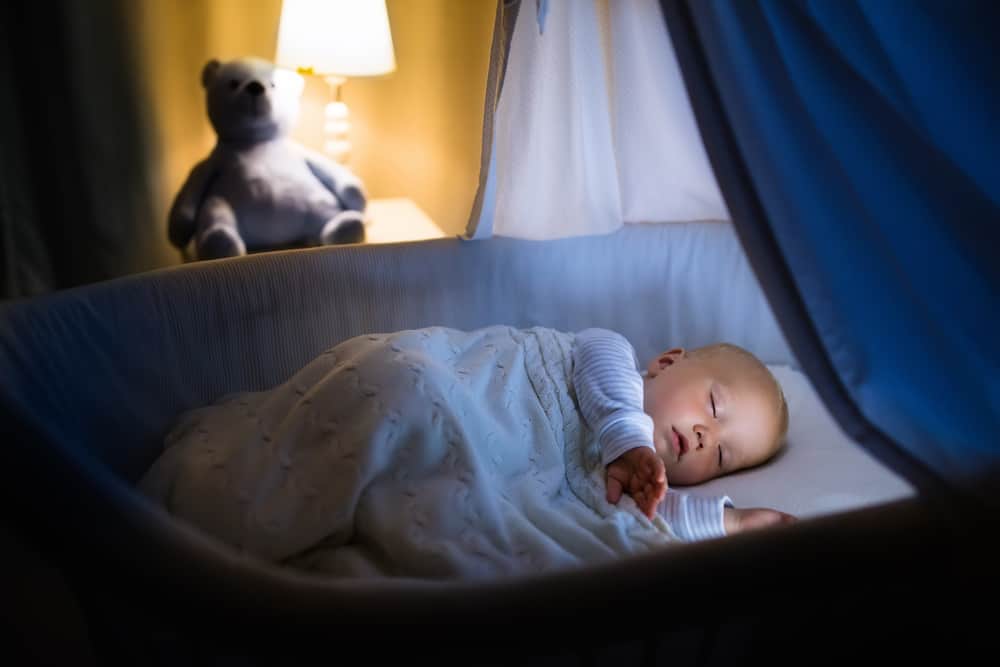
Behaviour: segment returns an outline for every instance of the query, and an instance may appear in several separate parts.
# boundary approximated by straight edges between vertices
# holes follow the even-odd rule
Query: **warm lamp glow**
[[[385,0],[283,0],[279,26],[275,62],[278,66],[325,78],[332,88],[334,100],[325,109],[324,129],[327,134],[323,149],[337,161],[346,162],[351,149],[348,137],[350,127],[349,114],[346,104],[340,100],[340,89],[347,77],[374,76],[393,72],[396,66]]]
[[[277,43],[276,65],[322,76],[372,76],[393,72],[396,66],[385,0],[283,0]]]

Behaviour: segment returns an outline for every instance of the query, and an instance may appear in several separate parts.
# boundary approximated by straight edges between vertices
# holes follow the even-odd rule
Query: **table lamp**
[[[340,163],[347,161],[351,146],[348,138],[350,127],[348,106],[341,100],[341,89],[347,77],[380,75],[392,72],[396,67],[393,47],[385,0],[283,0],[280,18],[275,61],[277,66],[296,70],[300,74],[323,77],[329,85],[331,101],[324,109],[324,150]]]

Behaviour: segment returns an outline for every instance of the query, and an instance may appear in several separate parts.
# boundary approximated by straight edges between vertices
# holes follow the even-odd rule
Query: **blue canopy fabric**
[[[742,243],[797,357],[842,426],[880,458],[915,481],[996,505],[993,492],[1000,477],[1000,202],[1000,55],[995,45],[1000,23],[1000,3],[917,0],[856,2],[783,0],[751,2],[660,0],[708,153]]]

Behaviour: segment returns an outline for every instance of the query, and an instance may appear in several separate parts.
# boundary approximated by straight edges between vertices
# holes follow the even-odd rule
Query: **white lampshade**
[[[394,71],[396,66],[385,0],[283,0],[277,42],[276,65],[324,76],[374,76]]]

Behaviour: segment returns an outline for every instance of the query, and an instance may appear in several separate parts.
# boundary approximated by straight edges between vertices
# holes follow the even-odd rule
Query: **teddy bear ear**
[[[201,81],[204,88],[208,88],[214,79],[217,71],[221,66],[220,60],[212,59],[207,62],[202,71],[201,77]]]

